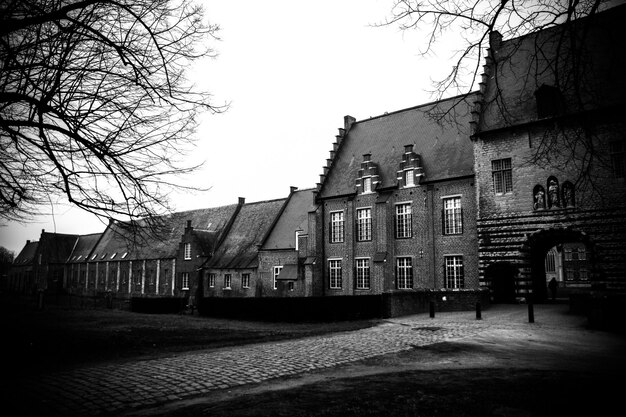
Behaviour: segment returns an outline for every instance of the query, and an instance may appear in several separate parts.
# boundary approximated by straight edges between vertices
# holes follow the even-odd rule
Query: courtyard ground
[[[526,305],[493,306],[483,312],[480,329],[462,337],[451,337],[398,352],[350,362],[327,368],[212,391],[198,395],[116,412],[110,415],[179,417],[186,416],[547,416],[609,415],[612,408],[622,404],[626,343],[625,336],[587,328],[586,318],[570,314],[567,305],[535,305],[535,323],[528,323]],[[3,297],[2,318],[5,358],[10,358],[2,376],[9,385],[14,371],[48,378],[58,372],[105,363],[113,365],[156,358],[176,357],[190,351],[209,352],[227,347],[289,339],[315,338],[328,332],[334,334],[385,325],[404,326],[410,331],[437,332],[456,323],[472,326],[473,312],[439,313],[432,319],[424,315],[385,320],[370,320],[355,322],[291,324],[235,321],[178,315],[148,315],[109,310],[47,308],[40,312],[28,303],[16,303]]]

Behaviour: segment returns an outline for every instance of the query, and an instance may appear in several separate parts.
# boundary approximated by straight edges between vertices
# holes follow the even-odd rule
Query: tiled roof
[[[94,261],[104,258],[111,260],[162,259],[173,258],[177,256],[178,247],[188,220],[191,221],[191,226],[198,232],[205,232],[203,235],[218,238],[236,210],[237,204],[225,206],[174,213],[161,218],[162,222],[156,230],[149,231],[139,227],[139,234],[134,234],[125,224],[115,223],[108,226],[101,239],[95,248],[90,259]]]
[[[45,258],[48,263],[65,263],[71,254],[79,235],[73,235],[42,232],[39,243],[38,253],[42,254],[42,257]]]
[[[314,202],[314,189],[307,189],[305,190],[298,190],[293,193],[289,199],[284,210],[279,217],[268,237],[263,245],[263,250],[274,249],[295,249],[295,231],[301,231],[305,234],[308,233],[308,213],[316,209]]]
[[[89,256],[94,247],[102,235],[102,233],[94,233],[96,234],[83,235],[79,236],[77,241],[71,254],[69,257],[68,262],[73,263],[80,262],[84,262]]]
[[[14,260],[13,264],[17,266],[20,265],[24,265],[31,264],[35,256],[38,246],[39,241],[35,241],[31,242],[28,242],[20,252]]]
[[[626,6],[619,6],[592,16],[573,21],[569,26],[557,26],[524,36],[502,41],[498,47],[497,42],[490,47],[495,54],[496,66],[492,66],[492,74],[487,79],[484,104],[479,127],[480,132],[538,120],[537,103],[534,94],[542,85],[558,87],[562,95],[566,113],[572,113],[619,104],[623,104],[626,91],[623,70],[626,66],[626,56],[623,52],[623,41],[626,37]],[[555,74],[560,74],[557,83]]]
[[[320,192],[321,198],[355,193],[355,181],[364,154],[371,154],[371,161],[378,166],[381,183],[379,189],[398,185],[396,173],[406,145],[414,144],[413,150],[420,155],[425,174],[424,181],[432,181],[469,175],[473,175],[473,151],[470,136],[470,107],[476,96],[472,94],[465,98],[457,97],[402,110],[354,123],[344,138]],[[441,121],[436,115],[446,114]]]
[[[207,264],[208,267],[225,269],[232,268],[252,268],[258,266],[258,249],[287,199],[274,200],[244,204],[237,216],[231,228],[223,241]]]

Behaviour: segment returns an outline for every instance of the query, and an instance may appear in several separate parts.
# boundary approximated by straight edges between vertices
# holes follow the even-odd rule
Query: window
[[[183,273],[182,274],[182,289],[184,290],[188,290],[189,288],[189,273],[185,272]]]
[[[277,278],[280,273],[281,269],[282,271],[283,266],[274,266],[273,269],[273,289],[276,290],[277,288]]]
[[[128,254],[128,252],[126,252],[122,255],[122,259],[126,258]]]
[[[624,141],[614,141],[609,144],[610,149],[609,149],[611,161],[611,165],[613,176],[616,178],[624,178],[626,173],[626,155]]]
[[[245,273],[243,274],[242,275],[242,288],[249,288],[250,286],[250,275],[249,273]]]
[[[224,277],[224,281],[223,288],[226,289],[231,289],[232,278],[231,274],[225,274]]]
[[[459,288],[464,288],[464,281],[463,260],[462,256],[445,256],[445,282],[446,288],[450,288],[454,289]]]
[[[342,210],[337,212],[331,212],[331,243],[339,243],[344,241],[344,214]]]
[[[116,252],[112,254],[110,258],[110,259],[114,259],[116,257],[117,253],[118,252]]]
[[[580,269],[579,272],[579,279],[582,280],[588,280],[588,273],[587,269]]]
[[[288,289],[289,291],[293,291],[294,289],[294,283],[293,281],[289,281],[288,284]]]
[[[365,208],[361,209],[357,209],[357,241],[368,241],[372,239],[372,231],[371,212],[371,208]]]
[[[405,182],[405,186],[407,187],[411,187],[415,186],[414,175],[414,169],[404,170]]]
[[[505,158],[507,159],[492,160],[492,170],[494,191],[498,194],[512,192],[512,175],[511,158]]]
[[[363,179],[363,193],[371,193],[372,191],[372,178],[370,177],[366,177],[364,178]]]
[[[446,198],[443,200],[444,204],[443,227],[443,232],[445,235],[460,234],[462,233],[462,218],[461,197],[454,197],[452,198]]]
[[[342,269],[341,260],[329,260],[329,285],[331,289],[342,289]]]
[[[211,288],[215,287],[216,278],[216,274],[212,273],[210,273],[208,277],[208,284]]]
[[[356,259],[356,289],[370,289],[370,260],[367,258],[363,259]]]
[[[410,203],[405,203],[396,205],[396,238],[410,238],[412,235],[412,214],[411,207]]]
[[[185,243],[184,246],[184,259],[186,260],[190,260],[191,258],[191,243]]]
[[[413,277],[412,258],[408,257],[400,257],[396,259],[396,285],[398,289],[413,289]]]
[[[545,261],[545,271],[548,272],[552,272],[550,273],[556,272],[556,260],[555,253],[551,250],[546,254]]]

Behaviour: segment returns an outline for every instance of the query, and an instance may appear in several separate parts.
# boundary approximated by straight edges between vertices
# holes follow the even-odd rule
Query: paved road
[[[483,312],[483,320],[476,320],[474,312],[440,313],[433,319],[424,314],[388,320],[375,327],[354,331],[287,341],[256,344],[180,354],[166,358],[128,362],[120,364],[95,366],[37,376],[24,376],[16,383],[21,392],[16,398],[24,411],[30,410],[39,413],[45,410],[46,415],[91,415],[116,414],[211,393],[212,391],[259,383],[271,379],[321,370],[377,356],[409,350],[415,347],[505,330],[528,331],[547,326],[561,326],[562,314],[553,314],[557,307],[562,311],[565,306],[536,306],[536,323],[529,324],[526,306],[510,306],[506,308],[493,308]],[[570,317],[567,326],[580,327],[580,319]]]

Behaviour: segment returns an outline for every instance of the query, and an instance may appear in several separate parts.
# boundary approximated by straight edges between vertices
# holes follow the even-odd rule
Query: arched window
[[[560,200],[559,184],[557,178],[552,176],[548,178],[547,185],[547,204],[548,208],[556,208],[561,207]]]
[[[575,193],[574,187],[572,183],[567,181],[562,184],[562,202],[564,208],[571,207],[575,206]]]
[[[545,209],[545,203],[546,197],[544,187],[540,185],[536,185],[533,190],[533,209],[536,210],[541,210]]]

